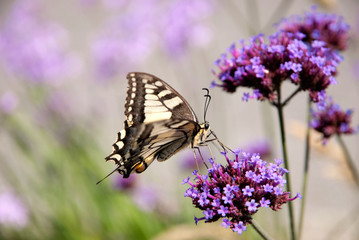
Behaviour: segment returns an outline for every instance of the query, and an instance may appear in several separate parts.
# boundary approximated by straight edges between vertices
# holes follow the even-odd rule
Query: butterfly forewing
[[[108,160],[114,160],[118,165],[118,170],[126,179],[135,169],[138,173],[144,171],[153,160],[164,161],[181,149],[191,144],[195,136],[201,129],[196,116],[192,109],[185,99],[176,91],[166,83],[160,79],[150,74],[136,72],[127,74],[128,84],[128,88],[125,106],[125,113],[126,119],[124,123],[124,129],[119,132],[117,140],[113,145],[113,153],[106,158]]]

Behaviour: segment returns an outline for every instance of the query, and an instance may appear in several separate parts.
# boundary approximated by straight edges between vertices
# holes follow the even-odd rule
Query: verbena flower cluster
[[[333,134],[352,134],[358,132],[359,128],[350,126],[353,110],[349,109],[345,111],[342,110],[339,105],[334,103],[330,97],[324,102],[318,102],[316,110],[312,109],[311,111],[312,117],[310,124],[311,127],[317,131],[323,134],[324,144]]]
[[[235,92],[238,87],[246,87],[254,89],[253,94],[245,93],[242,99],[246,101],[250,98],[261,100],[267,99],[271,102],[277,101],[277,94],[283,81],[289,80],[293,84],[297,85],[300,90],[309,91],[311,98],[314,102],[318,102],[318,94],[330,85],[336,83],[335,77],[337,65],[342,61],[342,57],[335,51],[331,48],[334,44],[325,42],[333,35],[337,38],[344,35],[340,42],[347,40],[347,28],[341,27],[337,27],[336,33],[334,27],[331,27],[332,31],[326,33],[325,37],[318,37],[309,41],[307,36],[308,32],[290,31],[289,26],[289,21],[282,23],[280,31],[266,38],[261,34],[251,38],[247,45],[241,40],[241,47],[237,49],[236,44],[232,44],[228,50],[229,55],[223,54],[214,64],[219,68],[219,72],[212,71],[221,82],[213,81],[212,86],[217,86],[228,92]],[[316,21],[311,21],[313,24],[311,29],[319,34],[321,30],[326,31],[323,27],[316,29]],[[318,20],[328,21],[325,17],[316,18]],[[336,26],[334,21],[331,25]],[[305,22],[309,24],[310,20]],[[288,32],[284,30],[288,28]]]
[[[210,160],[212,167],[208,169],[208,175],[201,175],[195,170],[193,174],[196,178],[191,182],[189,177],[182,182],[189,184],[190,188],[186,190],[185,197],[190,197],[195,206],[203,211],[204,216],[199,218],[195,217],[196,224],[203,219],[206,222],[213,222],[223,218],[222,226],[231,229],[239,234],[246,230],[246,225],[251,223],[253,214],[257,212],[260,207],[271,208],[276,211],[281,208],[281,205],[298,197],[298,195],[293,198],[289,197],[290,193],[285,191],[285,187],[286,181],[283,175],[289,171],[279,166],[282,160],[276,160],[276,164],[264,162],[258,154],[254,154],[243,152],[235,153],[234,159],[230,160],[228,154],[224,153],[228,165],[224,166],[216,163],[212,160]]]
[[[283,20],[277,25],[278,30],[283,31],[295,33],[299,32],[305,35],[303,41],[307,42],[311,42],[315,40],[324,41],[331,49],[345,50],[347,47],[349,36],[349,30],[350,26],[345,22],[343,17],[338,15],[332,14],[321,13],[316,11],[316,7],[313,7],[311,12],[306,12],[304,17],[297,15],[291,17]]]

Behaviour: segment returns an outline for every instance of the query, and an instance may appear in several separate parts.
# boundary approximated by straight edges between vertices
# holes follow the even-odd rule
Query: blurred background
[[[192,207],[191,199],[183,197],[186,187],[180,183],[195,170],[192,150],[182,151],[165,163],[154,162],[142,175],[135,175],[125,182],[117,172],[97,186],[97,182],[116,167],[112,162],[105,163],[104,158],[112,152],[112,145],[124,121],[123,109],[127,86],[126,73],[132,71],[141,71],[151,73],[166,81],[186,98],[202,122],[204,101],[202,87],[209,87],[213,79],[214,62],[233,43],[260,33],[271,34],[275,32],[273,25],[283,18],[295,14],[303,15],[314,4],[318,4],[318,11],[342,15],[351,27],[349,48],[343,52],[344,60],[338,68],[337,85],[328,87],[328,94],[345,109],[354,108],[353,125],[359,124],[359,51],[359,3],[355,0],[292,1],[286,0],[228,0],[224,1],[214,0],[64,0],[60,1],[32,0],[0,0],[0,239],[242,239],[260,239],[251,227],[241,237],[216,223],[195,225],[193,218],[202,214]],[[358,190],[351,178],[336,141],[332,138],[323,148],[320,137],[314,138],[311,161],[303,239],[358,239],[359,231]],[[230,95],[215,87],[211,90],[212,100],[207,116],[212,128],[223,142],[230,147],[261,153],[265,159],[281,158],[278,123],[275,110],[266,102],[242,101],[242,90]],[[285,111],[293,195],[300,191],[303,177],[304,140],[307,106],[307,93],[302,93],[295,97]],[[262,208],[255,216],[260,225],[276,239],[284,239],[288,236],[287,207],[278,213]],[[343,136],[358,169],[359,136]],[[297,217],[301,200],[295,200],[294,206]],[[206,149],[202,149],[203,155],[211,156]],[[287,95],[294,89],[288,85]]]

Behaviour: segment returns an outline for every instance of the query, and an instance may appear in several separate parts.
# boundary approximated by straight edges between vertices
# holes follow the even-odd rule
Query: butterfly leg
[[[196,148],[199,153],[201,157],[203,163],[206,167],[208,170],[208,167],[204,160],[203,155],[202,155],[199,147],[195,147],[194,146],[195,150]],[[194,149],[193,151],[195,151]]]
[[[211,130],[209,135],[208,136],[211,134],[215,137],[216,140],[223,149],[225,152],[226,150],[227,149],[233,153],[235,152],[221,142],[213,131]]]
[[[200,174],[199,164],[198,166],[197,156],[195,151],[196,150],[194,149],[198,147],[194,147],[192,148],[194,155],[195,160],[196,164],[197,170]]]

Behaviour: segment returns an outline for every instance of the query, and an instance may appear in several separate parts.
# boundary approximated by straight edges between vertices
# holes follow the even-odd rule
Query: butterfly
[[[128,87],[124,113],[126,118],[124,122],[124,129],[118,132],[116,141],[113,145],[113,152],[104,159],[114,161],[118,166],[113,172],[118,171],[124,178],[128,178],[132,172],[140,173],[146,170],[149,165],[155,160],[162,162],[168,159],[185,147],[195,148],[205,142],[210,133],[210,128],[208,122],[200,124],[195,113],[186,100],[178,92],[165,82],[156,76],[147,73],[135,72],[127,74]]]

